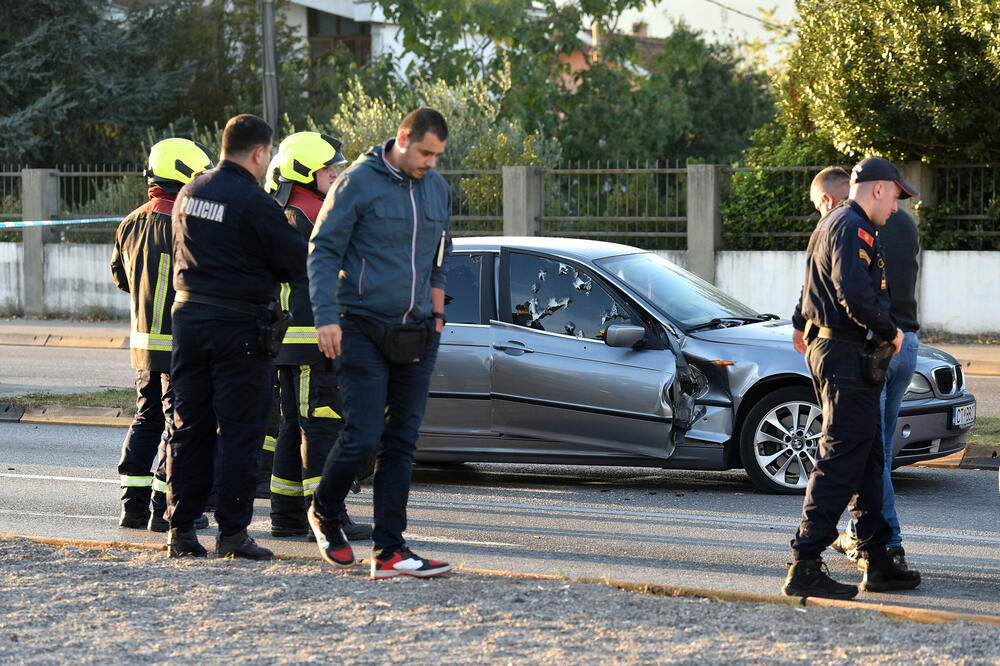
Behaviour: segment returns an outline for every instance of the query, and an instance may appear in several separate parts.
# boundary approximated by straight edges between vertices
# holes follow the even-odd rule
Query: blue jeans
[[[375,554],[405,545],[402,534],[406,527],[406,511],[418,431],[423,419],[441,334],[435,334],[421,362],[413,364],[390,364],[353,320],[345,319],[341,322],[342,335],[341,354],[334,362],[339,380],[344,411],[344,427],[325,462],[322,478],[314,494],[315,511],[324,518],[335,518],[361,466],[376,452],[376,468],[373,483],[374,525],[372,540]]]
[[[891,479],[893,455],[893,441],[901,402],[915,370],[919,340],[916,332],[906,332],[899,353],[893,356],[887,372],[886,382],[881,395],[882,431],[885,461],[883,473],[883,489],[882,514],[893,532],[887,547],[897,547],[902,545],[901,533],[895,505],[895,494]],[[847,531],[851,536],[856,536],[853,520],[848,526]]]

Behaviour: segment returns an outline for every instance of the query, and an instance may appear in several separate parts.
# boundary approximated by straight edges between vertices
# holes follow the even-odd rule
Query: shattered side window
[[[481,256],[456,253],[452,253],[448,259],[448,277],[445,292],[445,316],[449,323],[480,324],[480,276]]]
[[[591,275],[575,266],[539,256],[510,253],[510,293],[513,323],[531,328],[583,338],[603,339],[605,327],[612,323],[629,323],[629,316],[619,308],[616,302]]]

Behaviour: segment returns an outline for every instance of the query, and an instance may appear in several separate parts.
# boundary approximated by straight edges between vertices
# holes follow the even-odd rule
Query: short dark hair
[[[814,178],[811,187],[817,187],[828,193],[831,189],[848,189],[850,182],[850,175],[844,168],[837,166],[823,168]]]
[[[273,133],[272,129],[263,119],[251,114],[240,114],[229,119],[223,131],[222,144],[222,151],[228,153],[246,153],[261,145],[266,146],[271,143]]]
[[[419,142],[428,131],[434,134],[442,141],[446,141],[448,137],[448,129],[447,124],[442,114],[433,108],[422,107],[413,111],[406,116],[399,127],[400,131],[406,130],[410,141]]]

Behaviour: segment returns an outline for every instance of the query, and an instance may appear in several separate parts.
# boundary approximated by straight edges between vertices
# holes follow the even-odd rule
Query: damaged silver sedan
[[[719,470],[742,467],[761,490],[776,493],[803,493],[815,460],[822,419],[803,357],[792,349],[790,322],[753,310],[654,253],[612,243],[571,239],[498,237],[456,240],[449,265],[445,327],[416,457],[419,462],[502,462],[644,466],[678,469]],[[897,466],[948,455],[964,449],[967,431],[975,419],[975,397],[967,391],[959,362],[939,350],[921,345],[917,368],[903,403],[894,440]]]

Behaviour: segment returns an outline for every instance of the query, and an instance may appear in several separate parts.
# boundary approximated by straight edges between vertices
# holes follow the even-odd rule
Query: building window
[[[342,46],[352,54],[357,64],[362,65],[371,60],[371,24],[366,22],[357,22],[352,19],[310,8],[307,14],[307,26],[311,57],[316,58],[325,55]]]

